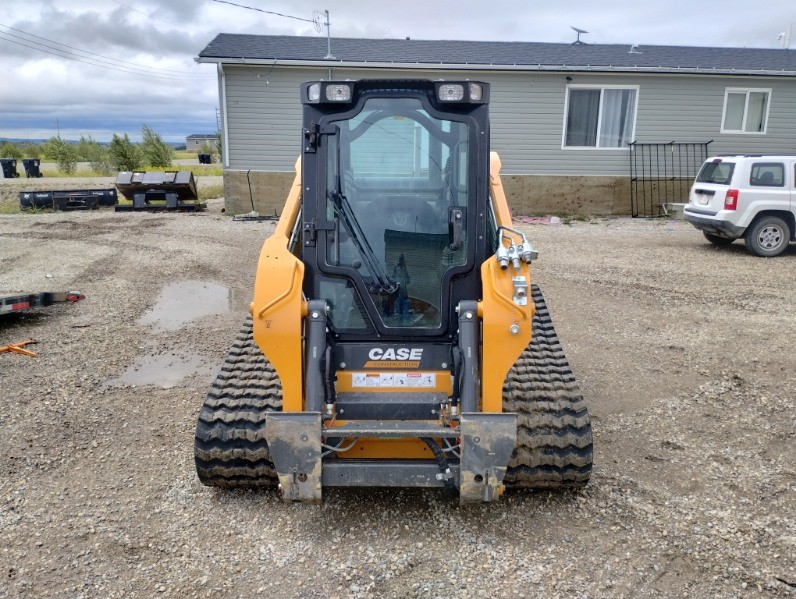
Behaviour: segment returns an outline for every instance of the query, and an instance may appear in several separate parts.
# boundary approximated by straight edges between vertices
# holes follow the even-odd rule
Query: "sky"
[[[114,133],[126,133],[137,142],[144,122],[161,134],[166,141],[183,142],[187,134],[216,132],[217,126],[218,89],[215,65],[194,62],[200,51],[219,33],[324,36],[311,22],[315,11],[330,10],[331,37],[347,37],[437,39],[571,43],[576,37],[571,25],[589,31],[581,39],[588,43],[602,43],[771,48],[782,47],[777,37],[792,24],[791,49],[796,49],[796,0],[733,0],[697,2],[690,0],[490,0],[403,0],[397,3],[374,0],[275,1],[267,0],[234,0],[230,1],[289,16],[278,16],[209,0],[2,0],[0,24],[0,138],[46,139],[55,135],[74,140],[90,135],[98,141],[109,141]]]

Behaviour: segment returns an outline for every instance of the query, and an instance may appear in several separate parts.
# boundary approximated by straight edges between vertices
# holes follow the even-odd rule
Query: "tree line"
[[[92,170],[98,174],[111,175],[119,171],[130,171],[137,170],[145,166],[156,167],[170,167],[174,156],[174,148],[163,141],[162,136],[144,123],[142,130],[142,142],[138,144],[132,142],[127,134],[120,135],[114,134],[111,143],[107,145],[100,144],[90,136],[82,136],[77,143],[71,143],[55,136],[40,144],[30,143],[19,145],[7,142],[0,146],[0,156],[7,158],[47,158],[57,163],[60,170],[68,174],[74,173],[78,162],[89,162]]]

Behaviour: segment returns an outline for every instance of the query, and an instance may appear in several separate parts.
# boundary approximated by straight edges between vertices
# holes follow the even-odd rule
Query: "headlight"
[[[488,102],[488,96],[489,84],[480,82],[472,82],[468,81],[458,82],[453,82],[435,81],[437,101],[446,103],[481,104]]]
[[[352,92],[350,84],[330,84],[325,87],[325,96],[328,101],[342,102],[346,102],[350,101]]]
[[[309,82],[306,84],[306,97],[303,101],[311,104],[330,103],[328,102],[341,103],[351,103],[353,96],[353,82],[333,82],[317,81],[315,82]]]
[[[464,97],[464,86],[460,84],[444,84],[439,86],[438,91],[438,97],[440,101],[461,101]]]
[[[308,100],[311,102],[317,102],[320,98],[320,83],[312,83],[308,88]]]

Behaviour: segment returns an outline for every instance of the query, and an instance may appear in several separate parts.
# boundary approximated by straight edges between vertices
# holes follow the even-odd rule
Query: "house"
[[[689,180],[705,154],[748,152],[779,153],[796,152],[796,54],[795,50],[667,46],[375,39],[331,39],[332,58],[327,58],[327,40],[321,37],[220,34],[200,53],[198,61],[217,65],[224,146],[223,160],[227,208],[231,213],[251,210],[250,192],[259,211],[280,210],[293,176],[293,167],[301,147],[299,84],[307,80],[379,78],[476,79],[491,83],[491,146],[501,154],[503,181],[511,207],[520,213],[635,214],[640,181],[645,193],[667,191],[669,179]],[[675,144],[684,144],[686,169],[673,172]]]
[[[186,137],[186,150],[191,151],[198,151],[205,143],[215,147],[218,141],[217,135],[213,134],[193,134]]]

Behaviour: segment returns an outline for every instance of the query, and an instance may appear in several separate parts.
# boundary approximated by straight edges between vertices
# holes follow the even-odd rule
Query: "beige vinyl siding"
[[[791,78],[763,77],[689,76],[642,74],[547,73],[486,71],[462,73],[435,71],[360,70],[334,68],[334,79],[387,78],[470,79],[488,81],[491,85],[491,147],[501,154],[504,174],[620,176],[629,174],[629,157],[627,149],[562,149],[567,75],[573,84],[638,86],[635,134],[638,142],[702,142],[711,140],[710,153],[796,153],[796,80]],[[328,78],[328,69],[225,65],[229,168],[289,172],[301,150],[301,105],[299,99],[299,83],[314,79]],[[767,133],[763,135],[724,134],[720,132],[726,87],[741,88],[771,88]]]
[[[225,65],[228,153],[228,166],[232,169],[245,169],[282,172],[291,172],[301,149],[301,105],[299,99],[299,83],[318,77],[317,70],[274,69],[259,67],[232,67]]]

